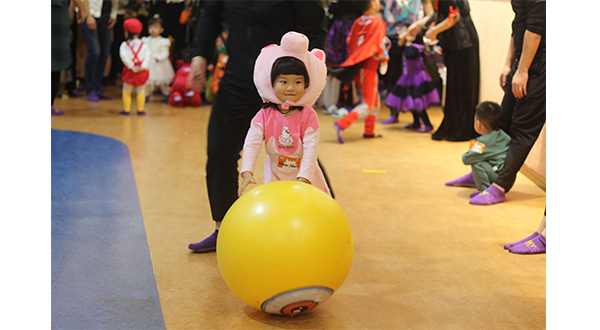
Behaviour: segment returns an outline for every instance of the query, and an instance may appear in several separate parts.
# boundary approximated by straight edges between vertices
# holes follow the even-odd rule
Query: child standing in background
[[[413,43],[414,38],[405,32],[400,38],[399,43],[401,45],[405,42],[403,57],[403,73],[390,93],[387,97],[386,103],[392,112],[391,118],[396,113],[400,111],[404,112],[409,111],[413,114],[414,123],[404,127],[408,129],[417,129],[418,133],[432,131],[433,128],[426,111],[429,106],[433,104],[439,103],[439,96],[434,84],[425,69],[422,54],[425,48],[423,45]],[[381,123],[388,123],[392,121],[388,120]]]
[[[374,129],[380,107],[380,96],[378,90],[378,69],[381,62],[387,62],[388,58],[385,44],[386,36],[386,25],[384,21],[374,15],[380,11],[380,2],[376,0],[366,0],[362,1],[364,8],[362,16],[355,20],[348,36],[348,58],[340,67],[348,68],[349,73],[352,67],[358,68],[358,72],[353,78],[362,95],[362,102],[355,107],[343,118],[335,122],[335,126],[339,143],[344,143],[342,132],[360,118],[365,118],[365,128],[363,138],[382,137],[375,133]]]
[[[487,101],[477,104],[474,123],[474,129],[481,136],[471,141],[469,150],[462,155],[462,160],[465,165],[471,165],[472,172],[457,179],[446,183],[447,186],[458,186],[475,187],[479,191],[469,196],[472,198],[480,194],[486,194],[485,190],[495,181],[498,175],[498,171],[503,167],[508,150],[508,145],[511,139],[500,127],[501,119],[501,106],[494,102]]]
[[[149,77],[147,83],[146,95],[150,96],[156,87],[159,87],[165,99],[168,99],[170,87],[168,86],[172,83],[175,74],[172,63],[169,59],[171,43],[169,39],[161,36],[164,30],[162,25],[162,21],[158,14],[155,14],[148,22],[148,31],[150,36],[141,38],[142,40],[150,49],[151,58],[149,64]]]
[[[296,180],[311,184],[330,194],[324,175],[317,163],[320,124],[315,109],[310,107],[317,99],[325,86],[327,71],[324,52],[318,48],[308,52],[309,39],[300,33],[290,32],[282,37],[281,46],[271,45],[264,48],[256,61],[254,73],[254,81],[260,95],[266,103],[253,119],[245,139],[241,170],[240,172],[243,179],[237,194],[242,195],[250,183],[256,184],[253,174],[256,161],[264,143],[267,154],[264,167],[264,182],[283,180]]]
[[[150,48],[138,37],[142,30],[142,24],[138,19],[130,18],[125,21],[123,26],[125,31],[127,40],[122,43],[120,47],[120,57],[124,65],[122,74],[123,88],[122,99],[123,97],[123,109],[120,114],[125,115],[129,115],[131,107],[133,87],[136,87],[136,95],[137,110],[139,115],[146,115],[144,108],[145,104],[145,85],[149,76]]]

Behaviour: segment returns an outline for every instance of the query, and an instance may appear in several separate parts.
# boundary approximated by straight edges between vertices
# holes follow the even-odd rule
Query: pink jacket
[[[319,136],[319,124],[317,115],[314,109],[305,105],[302,110],[289,117],[285,117],[274,108],[262,108],[253,119],[245,140],[241,172],[249,171],[254,173],[255,165],[264,141],[267,156],[264,167],[264,183],[281,180],[294,180],[298,177],[306,178],[315,186],[330,194],[323,174],[317,163]]]

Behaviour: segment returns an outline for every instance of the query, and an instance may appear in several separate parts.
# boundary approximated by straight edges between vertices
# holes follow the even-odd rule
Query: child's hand
[[[135,73],[139,73],[137,72],[141,71],[141,67],[137,66],[133,66],[133,68],[131,70]]]
[[[305,178],[301,177],[297,177],[296,180],[297,181],[303,182],[307,184],[311,184],[309,180]]]
[[[245,191],[246,193],[246,188],[250,183],[255,184],[257,183],[253,177],[253,176],[252,172],[247,171],[242,173],[242,177],[243,179],[238,190],[238,197],[240,197]]]

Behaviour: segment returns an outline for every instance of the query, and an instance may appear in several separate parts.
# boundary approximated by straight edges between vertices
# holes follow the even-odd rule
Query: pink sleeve
[[[317,162],[320,131],[318,119],[315,111],[310,107],[310,113],[307,119],[307,124],[303,139],[303,154],[300,168],[297,177],[302,177],[308,179],[311,183],[314,182],[314,175],[316,170]]]
[[[264,111],[260,110],[254,118],[253,118],[244,143],[243,150],[242,164],[240,174],[247,171],[254,173],[255,164],[262,148],[264,137]]]

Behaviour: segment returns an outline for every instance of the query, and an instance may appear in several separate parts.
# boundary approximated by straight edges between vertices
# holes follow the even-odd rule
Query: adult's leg
[[[97,71],[96,69],[96,65],[100,56],[100,48],[97,31],[99,27],[97,24],[97,29],[93,31],[88,28],[86,23],[84,21],[81,25],[82,32],[88,49],[88,53],[85,61],[85,65],[86,93],[88,94],[88,98],[90,98],[90,94],[95,93],[96,88],[95,85],[96,80],[95,75]],[[93,99],[94,101],[98,99]]]
[[[239,180],[238,163],[246,134],[250,126],[251,120],[258,111],[262,103],[260,98],[255,90],[246,90],[235,87],[221,86],[215,98],[209,122],[208,131],[207,149],[208,157],[206,168],[206,175],[208,194],[212,215],[214,221],[222,221],[229,208],[238,198],[237,193]]]
[[[262,103],[260,98],[255,90],[246,90],[221,84],[219,91],[216,95],[214,100],[208,127],[206,178],[209,201],[213,220],[215,221],[216,231],[200,242],[188,244],[188,248],[195,252],[209,252],[215,250],[219,227],[227,211],[238,198],[237,193],[239,181],[238,162],[246,134],[250,126],[251,120],[259,109]]]
[[[529,79],[527,86],[527,94],[524,98],[515,100],[513,110],[510,114],[510,124],[507,128],[504,123],[502,127],[508,129],[507,133],[511,136],[508,153],[503,167],[499,173],[498,177],[495,183],[501,187],[507,192],[513,187],[517,173],[524,163],[530,151],[538,137],[545,123],[546,117],[546,86],[545,63],[536,63],[530,68]],[[511,98],[505,95],[505,98],[510,105]],[[503,121],[509,115],[503,113]],[[508,87],[506,94],[512,93]]]
[[[108,29],[108,21],[110,17],[108,13],[102,14],[101,18],[97,20],[97,28],[98,40],[100,52],[96,65],[95,69],[96,71],[94,75],[95,82],[94,84],[96,93],[102,98],[109,98],[107,97],[103,97],[101,93],[101,89],[102,81],[108,58],[110,54],[111,47],[112,29]]]

